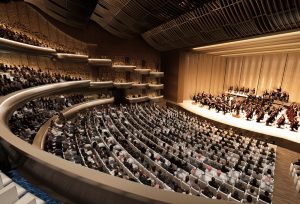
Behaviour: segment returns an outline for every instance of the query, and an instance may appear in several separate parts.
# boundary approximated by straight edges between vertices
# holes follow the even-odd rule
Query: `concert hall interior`
[[[181,204],[228,204],[232,203],[265,204],[296,204],[300,202],[300,3],[296,0],[70,0],[0,0],[0,204],[13,204],[109,203],[116,204],[168,203]]]

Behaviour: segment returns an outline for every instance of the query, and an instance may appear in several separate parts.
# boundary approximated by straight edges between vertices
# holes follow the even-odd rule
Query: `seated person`
[[[228,173],[229,171],[229,169],[225,166],[227,165],[222,165],[221,170],[223,173]]]
[[[296,165],[300,166],[300,159],[297,160],[299,161],[292,163],[295,165]]]
[[[238,171],[242,171],[242,169],[239,164],[241,163],[239,162],[238,161],[234,167],[235,170]]]
[[[239,180],[235,185],[235,187],[239,189],[240,190],[245,192],[245,188],[241,182]]]
[[[248,195],[247,194],[246,198],[243,203],[252,204],[253,204],[253,201],[252,196]]]
[[[268,203],[271,203],[271,198],[269,196],[269,192],[267,191],[265,191],[264,194],[260,194],[259,197],[260,199]]]
[[[253,187],[249,187],[251,188],[247,190],[248,193],[254,196],[257,196],[257,193]]]
[[[250,182],[249,181],[249,177],[246,176],[246,174],[242,174],[240,177],[240,179],[246,183]]]
[[[209,198],[212,198],[213,197],[213,193],[210,191],[208,187],[205,187],[203,191],[202,190],[202,194]]]
[[[211,186],[217,189],[219,188],[219,184],[216,182],[214,177],[212,177],[211,181],[208,182],[210,186]]]
[[[253,178],[251,182],[250,180],[250,185],[251,185],[258,188],[259,186],[259,182],[258,184],[257,179]]]
[[[233,198],[239,201],[241,201],[242,198],[240,196],[238,192],[239,191],[234,191],[231,196]]]
[[[252,156],[251,155],[247,161],[248,163],[253,165],[254,163]]]
[[[228,193],[230,192],[228,188],[227,189],[225,185],[221,185],[220,190],[221,191],[226,194],[230,194]]]
[[[199,182],[198,179],[195,179],[193,183],[192,182],[192,187],[198,191],[200,190]]]

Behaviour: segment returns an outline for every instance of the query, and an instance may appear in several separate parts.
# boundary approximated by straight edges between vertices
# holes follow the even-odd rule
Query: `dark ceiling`
[[[83,28],[89,22],[90,18],[91,15],[94,10],[98,0],[26,0],[24,1],[38,8],[48,15],[57,20],[73,27],[79,28]]]
[[[202,6],[208,0],[99,0],[91,19],[96,22],[111,33],[120,37],[129,37],[140,34],[146,31],[162,24],[190,11]]]
[[[129,38],[134,36],[141,35],[147,43],[158,50],[165,51],[174,49],[192,47],[222,42],[274,33],[299,29],[300,25],[300,0],[98,0],[24,0],[38,7],[51,16],[62,22],[75,27],[84,27],[90,18],[112,34],[122,38]]]
[[[300,0],[217,0],[205,4],[205,5],[154,28],[142,34],[143,38],[152,46],[161,51],[187,47],[204,45],[227,41],[280,32],[295,30],[300,28]]]

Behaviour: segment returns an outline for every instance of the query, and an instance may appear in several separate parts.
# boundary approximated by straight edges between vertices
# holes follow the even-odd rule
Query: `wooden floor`
[[[290,150],[284,148],[278,147],[277,150],[277,155],[275,167],[275,178],[273,198],[273,204],[300,204],[300,193],[297,193],[293,181],[292,177],[289,171],[290,164],[298,159],[300,159],[300,154]]]

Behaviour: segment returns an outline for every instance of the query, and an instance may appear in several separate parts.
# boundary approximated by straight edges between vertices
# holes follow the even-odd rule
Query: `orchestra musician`
[[[247,120],[251,120],[253,116],[254,109],[253,109],[251,105],[250,107],[246,113],[246,118]]]
[[[285,117],[283,113],[277,121],[277,127],[280,128],[283,124],[284,126],[285,121]]]
[[[290,122],[290,130],[293,131],[298,131],[299,123],[300,122],[296,119],[294,119],[294,120]]]
[[[208,109],[215,109],[219,114],[220,110],[224,115],[230,111],[234,117],[239,117],[241,113],[244,113],[246,120],[251,120],[255,114],[256,117],[255,119],[258,123],[265,119],[264,118],[267,114],[266,125],[268,126],[272,124],[276,119],[279,113],[284,113],[277,119],[276,124],[279,128],[283,125],[288,121],[290,129],[294,131],[298,130],[299,124],[297,117],[299,112],[299,108],[297,104],[293,103],[288,106],[278,106],[275,104],[273,104],[272,97],[270,99],[269,96],[277,97],[278,89],[271,92],[265,89],[264,96],[265,97],[261,97],[250,94],[245,98],[245,100],[240,97],[230,93],[222,94],[215,96],[211,94],[201,93],[194,94],[192,98],[194,102],[199,103],[203,106],[208,106]],[[228,90],[231,90],[248,92],[248,88],[241,88],[230,86]],[[249,92],[255,93],[255,89],[253,89]],[[285,113],[281,112],[286,109]],[[281,97],[285,97],[285,95],[281,95]]]
[[[271,111],[269,115],[270,115],[268,119],[266,121],[266,125],[269,126],[271,122],[272,123],[273,123],[278,113],[277,114],[277,110],[272,110],[274,111]]]
[[[265,112],[264,112],[262,108],[258,113],[257,115],[256,122],[258,122],[258,123],[262,120],[263,120]]]

